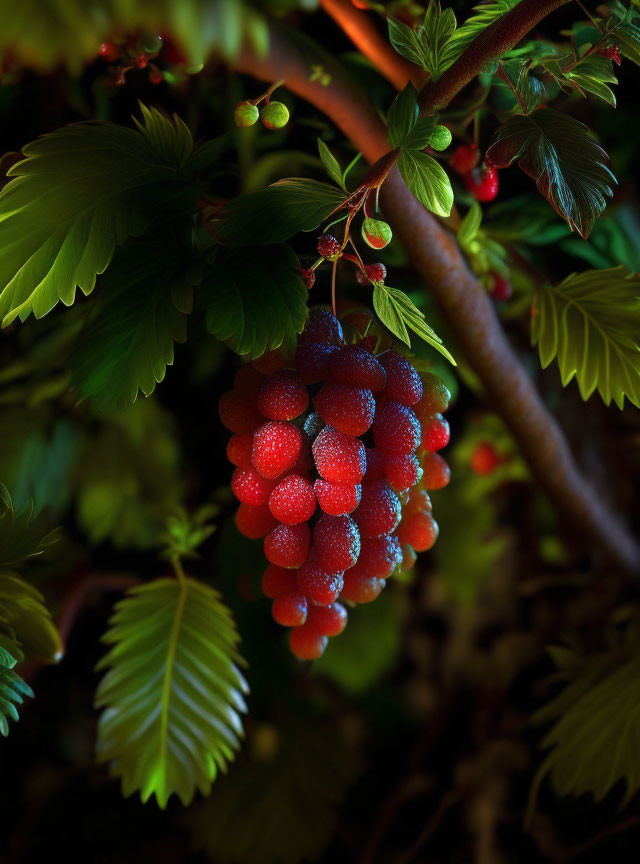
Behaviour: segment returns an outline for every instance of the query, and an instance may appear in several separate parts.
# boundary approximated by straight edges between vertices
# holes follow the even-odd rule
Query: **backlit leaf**
[[[407,295],[401,291],[382,284],[374,284],[373,301],[375,311],[382,322],[395,336],[407,345],[411,346],[408,329],[413,331],[424,341],[436,349],[454,365],[455,361],[437,335],[428,325],[422,312],[415,306]]]
[[[401,175],[407,186],[414,196],[429,210],[437,215],[445,217],[450,214],[453,203],[453,192],[449,178],[440,164],[431,156],[423,152],[412,150],[403,150],[400,154],[398,161],[398,167]]]

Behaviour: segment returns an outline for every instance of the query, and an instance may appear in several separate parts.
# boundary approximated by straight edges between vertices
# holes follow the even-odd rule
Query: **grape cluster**
[[[227,456],[235,467],[231,487],[240,504],[235,517],[239,532],[252,539],[264,538],[264,551],[269,563],[262,578],[262,592],[272,600],[272,616],[280,624],[290,628],[290,648],[299,659],[312,660],[322,655],[329,637],[340,634],[347,623],[347,611],[341,601],[353,604],[374,601],[395,569],[407,570],[415,563],[416,553],[430,549],[439,535],[428,492],[447,485],[450,469],[438,451],[449,442],[449,425],[442,415],[450,395],[437,375],[417,372],[403,355],[390,350],[374,355],[370,336],[346,345],[340,321],[329,312],[313,308],[293,358],[289,362],[276,350],[238,369],[232,390],[220,397],[220,420],[233,434],[227,445]]]

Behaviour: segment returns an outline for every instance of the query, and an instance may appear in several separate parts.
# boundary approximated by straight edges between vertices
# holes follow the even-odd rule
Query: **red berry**
[[[495,300],[499,302],[503,302],[509,299],[512,294],[512,287],[510,282],[506,279],[498,274],[493,274],[493,285],[490,291],[490,296]]]
[[[142,54],[137,57],[133,59],[132,63],[136,68],[141,69],[146,68],[149,62],[149,59],[146,54]]]
[[[473,450],[470,461],[472,470],[481,477],[492,473],[503,461],[492,444],[488,442],[480,442]]]
[[[261,582],[261,588],[264,595],[272,600],[298,590],[297,571],[280,567],[273,564],[269,564],[263,574]]]
[[[314,489],[318,504],[325,513],[335,516],[347,515],[353,512],[360,502],[361,498],[361,486],[357,484],[344,484],[332,483],[319,477],[314,484]]]
[[[410,490],[408,503],[403,507],[403,518],[407,515],[417,512],[431,512],[432,508],[431,501],[428,492],[424,489],[417,487],[415,487]]]
[[[339,346],[310,341],[301,341],[296,349],[295,358],[296,369],[306,385],[314,384],[327,379],[328,375],[328,363],[331,355],[338,350]]]
[[[367,388],[374,392],[381,391],[385,388],[386,378],[385,370],[377,360],[373,357],[371,353],[356,345],[348,345],[332,354],[328,362],[329,375],[332,381],[339,384],[349,385],[359,388]]]
[[[266,504],[275,485],[273,481],[266,479],[259,474],[251,467],[243,468],[238,467],[234,471],[232,476],[231,485],[232,490],[237,499],[241,502],[255,506]]]
[[[261,386],[258,398],[258,407],[264,416],[274,420],[291,420],[298,416],[306,410],[309,402],[309,396],[303,381],[297,373],[290,370],[281,370],[267,377]]]
[[[240,467],[252,467],[251,457],[254,433],[246,433],[234,434],[227,443],[226,452],[227,459],[234,465]]]
[[[314,399],[314,406],[317,412],[325,422],[341,432],[355,437],[365,434],[371,426],[375,415],[375,400],[370,390],[330,381],[324,384]]]
[[[596,52],[598,55],[603,56],[611,60],[617,64],[615,65],[621,65],[622,60],[618,44],[614,44],[609,46],[602,48]]]
[[[312,484],[306,478],[296,475],[290,475],[284,479],[282,479],[271,493],[269,500],[269,507],[274,517],[279,521],[287,525],[293,525],[308,521],[316,510],[316,500]]]
[[[397,537],[393,534],[386,534],[378,538],[371,538],[363,539],[360,559],[354,569],[359,570],[361,563],[368,576],[378,579],[387,579],[399,565],[402,559],[401,545]]]
[[[340,242],[336,238],[329,234],[324,234],[318,242],[317,246],[318,254],[327,260],[334,261],[340,257],[342,249]]]
[[[238,530],[241,534],[251,539],[259,539],[264,537],[277,526],[277,522],[267,505],[254,506],[246,503],[241,503],[235,515],[235,523]]]
[[[426,422],[437,413],[441,413],[447,409],[450,399],[450,393],[440,378],[432,373],[422,373],[421,378],[423,385],[423,395],[419,402],[414,406],[414,411],[422,423]]]
[[[283,368],[286,362],[285,358],[279,348],[263,354],[260,357],[252,359],[251,364],[254,368],[264,375],[271,375]]]
[[[340,483],[360,483],[365,471],[365,447],[361,441],[338,431],[329,426],[324,428],[317,437],[312,448],[316,467],[321,477],[331,482]]]
[[[389,351],[380,356],[380,362],[385,370],[387,379],[384,394],[387,399],[409,406],[413,405],[419,401],[423,394],[423,387],[420,377],[410,362],[399,353]]]
[[[383,283],[387,275],[386,267],[381,263],[376,263],[363,266],[365,270],[357,269],[355,273],[355,277],[358,284],[365,285],[371,283]]]
[[[488,202],[494,200],[498,193],[499,182],[497,169],[490,167],[481,167],[474,169],[464,176],[465,185],[468,191],[480,202]]]
[[[381,451],[383,458],[384,473],[389,484],[394,491],[398,492],[406,490],[414,486],[422,476],[422,470],[415,454],[411,453],[397,453]]]
[[[163,72],[154,64],[150,64],[148,77],[151,84],[154,85],[160,84],[164,79]]]
[[[106,42],[101,44],[99,51],[100,56],[107,62],[113,62],[119,58],[120,51],[117,45],[112,42]]]
[[[326,425],[320,416],[314,412],[308,413],[308,415],[303,424],[303,430],[312,443],[320,432],[324,429]]]
[[[327,606],[313,606],[308,609],[308,615],[307,620],[312,628],[326,636],[333,637],[342,633],[346,626],[348,618],[347,610],[340,604],[335,602]]]
[[[331,516],[324,513],[315,525],[313,534],[315,550],[319,564],[329,572],[337,573],[342,572],[353,566],[357,560],[360,552],[360,535],[355,521],[349,516]]]
[[[408,571],[414,566],[417,559],[416,551],[408,544],[403,544],[401,548],[402,554],[402,560],[399,568],[403,571]]]
[[[400,521],[401,511],[400,500],[385,480],[363,485],[361,503],[355,511],[353,517],[363,538],[376,538],[393,531]]]
[[[275,621],[283,626],[292,627],[298,627],[304,624],[307,618],[307,600],[305,596],[297,590],[293,592],[279,597],[274,600],[272,604],[272,616]]]
[[[377,448],[366,448],[366,471],[363,479],[363,483],[369,483],[384,479],[385,475],[383,452]]]
[[[442,488],[448,484],[450,479],[450,470],[448,465],[442,456],[437,453],[427,453],[423,463],[423,474],[422,483],[427,490],[436,490]]]
[[[327,606],[333,603],[339,595],[343,586],[343,572],[330,573],[318,563],[317,555],[312,552],[308,559],[298,572],[298,583],[299,589],[315,606]]]
[[[294,466],[301,454],[303,442],[302,432],[292,423],[281,421],[269,421],[258,428],[253,435],[252,452],[251,457],[254,468],[265,478],[274,479]]]
[[[454,150],[449,160],[449,166],[458,173],[464,175],[468,173],[474,168],[478,161],[479,157],[479,151],[477,145],[473,144],[461,145]]]
[[[430,514],[418,512],[407,517],[403,517],[402,521],[396,533],[397,537],[401,544],[408,544],[417,552],[427,551],[433,546],[438,536],[438,525]]]
[[[308,291],[311,290],[315,282],[315,269],[299,267],[300,276],[303,280]]]
[[[422,430],[421,447],[429,451],[434,452],[439,450],[446,446],[449,442],[450,436],[449,422],[438,413],[431,422],[423,426]]]
[[[242,433],[251,432],[265,420],[256,407],[243,396],[233,391],[229,391],[221,396],[218,407],[220,420],[227,429],[234,433]]]
[[[369,576],[363,572],[356,572],[348,571],[345,575],[345,583],[340,598],[355,603],[360,603],[362,604],[371,602],[377,598],[385,586],[385,580]]]
[[[307,560],[311,543],[311,534],[309,526],[305,523],[294,525],[279,525],[265,538],[264,545],[265,555],[270,562],[284,568],[299,568]]]
[[[300,338],[304,342],[308,341],[341,346],[345,342],[341,325],[337,318],[330,312],[319,308],[315,308],[310,311],[306,326]]]
[[[374,441],[377,446],[385,450],[408,453],[414,450],[418,446],[421,436],[421,429],[419,421],[412,409],[398,402],[390,401],[384,402],[376,414],[372,429]]]
[[[328,642],[327,637],[319,633],[315,627],[306,624],[300,627],[292,629],[289,636],[289,642],[292,653],[300,660],[314,660],[319,658],[323,654]]]

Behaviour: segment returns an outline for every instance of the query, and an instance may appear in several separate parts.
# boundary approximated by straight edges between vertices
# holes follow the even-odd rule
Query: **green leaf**
[[[457,233],[457,238],[461,247],[468,248],[477,235],[482,223],[482,208],[478,202],[474,201],[462,220]]]
[[[351,784],[357,776],[359,765],[358,753],[352,737],[345,733],[345,724],[337,724],[331,715],[311,711],[307,706],[296,702],[273,723],[255,723],[249,734],[247,745],[228,775],[218,781],[210,798],[189,808],[184,817],[195,848],[203,851],[218,864],[297,864],[319,860],[340,825],[341,805]],[[286,698],[291,705],[291,689]]]
[[[412,302],[404,292],[382,284],[374,284],[373,301],[375,311],[382,322],[396,337],[410,347],[411,345],[408,329],[412,330],[424,341],[433,347],[449,360],[455,366],[455,361],[437,335],[427,324],[423,314]]]
[[[0,647],[0,732],[5,738],[9,733],[8,718],[17,722],[19,718],[16,706],[22,704],[24,695],[32,699],[34,695],[31,689],[13,669],[16,661],[10,654]]]
[[[418,151],[403,150],[400,154],[398,161],[398,167],[402,178],[413,195],[429,210],[437,215],[445,217],[450,214],[453,203],[453,192],[448,175],[437,161],[431,155]]]
[[[34,587],[12,572],[0,572],[0,619],[14,634],[26,658],[49,662],[56,662],[62,657],[62,647],[59,635],[44,602],[42,594]]]
[[[357,694],[363,693],[382,678],[395,665],[400,647],[400,626],[397,599],[392,593],[385,592],[376,602],[358,607],[340,638],[332,640],[322,657],[313,663],[313,673],[329,678],[348,693]]]
[[[318,138],[318,148],[320,157],[329,176],[336,184],[346,191],[346,187],[344,181],[342,172],[338,162],[322,139]]]
[[[577,86],[579,90],[591,93],[602,99],[612,107],[616,108],[616,99],[614,93],[606,84],[611,83],[617,83],[617,79],[613,71],[612,61],[604,57],[593,54],[581,60],[574,68],[567,72],[563,72],[562,80]]]
[[[576,376],[582,399],[587,400],[597,388],[606,405],[613,401],[622,410],[625,396],[636,406],[640,408],[640,280],[623,267],[606,270],[593,270],[571,275],[557,286],[547,286],[535,297],[531,331],[532,343],[538,345],[541,363],[544,369],[557,357],[564,387]]]
[[[146,397],[152,393],[157,383],[164,379],[167,366],[174,363],[174,342],[185,342],[187,333],[187,318],[193,302],[190,253],[168,241],[161,245],[156,237],[128,243],[118,252],[101,285],[101,295],[86,325],[70,358],[71,384],[76,387],[80,398],[90,398],[97,408],[125,408],[134,403],[140,390]]]
[[[426,68],[427,59],[426,51],[421,38],[421,28],[417,31],[412,30],[410,27],[394,18],[388,17],[388,21],[389,38],[392,45],[397,52],[404,57],[422,68]]]
[[[534,110],[546,96],[545,88],[541,80],[531,74],[531,64],[529,60],[512,59],[514,60],[503,60],[500,65],[507,78],[518,95],[520,103],[527,114]]]
[[[227,259],[213,262],[206,271],[198,303],[206,310],[206,325],[209,332],[217,338],[228,343],[237,354],[251,353],[254,358],[283,345],[287,349],[295,345],[297,335],[303,330],[307,315],[308,292],[297,270],[298,259],[288,246],[282,245],[245,250]]]
[[[287,240],[300,231],[311,231],[318,227],[346,198],[345,193],[331,185],[304,178],[291,178],[276,182],[265,189],[239,196],[230,200],[212,223],[216,241],[224,245],[239,246],[280,243]]]
[[[0,483],[0,567],[4,568],[15,567],[27,560],[43,555],[51,545],[59,541],[59,531],[48,531],[44,523],[44,518],[33,516],[33,508],[30,506],[24,507],[18,514],[14,509],[13,501],[6,487]]]
[[[0,191],[0,315],[5,326],[18,317],[24,321],[32,311],[39,319],[61,301],[68,306],[74,302],[77,286],[87,295],[94,289],[96,276],[107,268],[117,245],[130,236],[140,234],[168,208],[191,210],[198,192],[189,182],[185,169],[194,144],[188,129],[176,116],[172,122],[155,110],[142,107],[143,123],[137,123],[138,130],[98,123],[76,124],[59,129],[24,147],[25,159],[9,169],[10,182]]]
[[[486,156],[488,163],[499,168],[505,168],[517,159],[520,168],[536,181],[538,188],[557,212],[584,238],[588,236],[593,222],[605,208],[606,198],[612,196],[611,184],[616,182],[614,176],[604,163],[606,155],[587,126],[567,115],[549,108],[541,108],[527,116],[520,115],[512,116],[496,134]]]
[[[443,49],[440,58],[440,65],[441,73],[451,66],[460,55],[473,41],[479,34],[518,4],[521,0],[487,0],[474,7],[475,13],[453,32]]]
[[[534,715],[535,723],[554,724],[542,742],[542,747],[551,749],[537,775],[534,785],[533,795],[547,773],[557,794],[564,796],[591,793],[597,802],[602,800],[619,780],[627,784],[623,803],[627,803],[640,787],[640,692],[638,688],[640,677],[640,653],[637,644],[630,657],[621,657],[619,652],[613,651],[583,658],[573,649],[557,649],[552,656],[561,666],[559,675],[568,682],[562,692]]]
[[[169,515],[176,512],[182,502],[184,482],[173,419],[153,398],[138,401],[130,408],[114,415],[88,434],[78,458],[74,480],[78,524],[94,546],[109,539],[115,547],[143,549],[158,545]]]
[[[419,115],[419,109],[417,103],[417,91],[412,83],[408,82],[403,91],[396,96],[389,111],[387,119],[389,142],[393,148],[403,146],[404,141],[415,126]]]
[[[448,67],[447,58],[447,47],[456,29],[456,20],[454,12],[450,7],[441,11],[440,0],[430,0],[422,29],[422,40],[425,50],[426,61],[424,65],[429,72],[433,81],[437,80]]]
[[[104,708],[98,727],[97,757],[100,762],[111,762],[111,774],[121,778],[125,797],[138,790],[144,803],[154,794],[160,807],[164,808],[173,793],[187,806],[197,790],[208,795],[219,771],[224,771],[239,747],[243,732],[240,713],[246,710],[243,694],[248,687],[236,664],[243,662],[237,650],[239,638],[231,615],[214,590],[190,578],[179,579],[165,578],[134,588],[116,605],[110,628],[102,639],[112,647],[96,668],[108,669],[96,692],[96,707]]]
[[[640,28],[638,24],[640,17],[635,9],[628,9],[618,0],[614,0],[607,4],[612,14],[606,23],[607,29],[612,31],[621,53],[625,58],[629,59],[637,65],[640,65]]]

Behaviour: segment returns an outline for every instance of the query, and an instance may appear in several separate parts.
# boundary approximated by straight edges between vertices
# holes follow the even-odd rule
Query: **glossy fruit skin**
[[[486,203],[494,200],[498,196],[499,185],[498,170],[492,167],[478,167],[464,176],[464,181],[468,192],[479,202]]]
[[[390,227],[386,222],[368,217],[363,220],[361,231],[362,237],[366,244],[372,248],[377,250],[385,248],[391,242],[392,236],[392,231]]]
[[[120,49],[114,42],[106,42],[101,44],[99,51],[100,57],[107,62],[114,62],[120,57]]]
[[[451,169],[462,175],[465,175],[472,171],[479,161],[479,150],[476,144],[471,144],[467,145],[460,145],[454,151],[449,160],[449,165]]]
[[[476,445],[471,455],[470,463],[472,469],[478,476],[485,476],[490,474],[504,462],[491,442],[481,442]]]
[[[451,143],[452,139],[452,135],[450,131],[445,125],[437,125],[432,135],[429,143],[432,148],[437,151],[444,151]]]
[[[253,541],[261,539],[268,564],[262,578],[262,592],[272,601],[272,618],[290,629],[290,650],[302,660],[318,659],[327,646],[327,638],[337,636],[346,626],[347,614],[341,600],[351,605],[373,601],[385,587],[386,580],[415,563],[416,552],[432,548],[438,531],[427,490],[441,488],[450,479],[447,463],[436,451],[447,444],[450,428],[441,413],[448,405],[449,392],[437,376],[416,371],[404,355],[389,348],[390,342],[375,332],[368,343],[357,334],[367,331],[372,319],[359,311],[358,325],[349,319],[349,337],[356,343],[346,345],[340,322],[325,309],[312,309],[293,356],[276,349],[239,368],[234,377],[232,390],[220,397],[220,419],[233,434],[227,445],[227,456],[235,468],[230,485],[240,503],[234,518],[239,532]]]
[[[269,104],[264,106],[260,111],[260,119],[262,123],[267,129],[274,130],[282,128],[287,125],[290,115],[288,108],[283,103],[276,101],[271,101]]]
[[[317,246],[317,250],[319,255],[329,261],[334,261],[341,256],[342,248],[340,242],[332,235],[328,234],[324,234],[319,240]]]
[[[242,128],[251,127],[258,121],[260,114],[258,107],[248,100],[238,102],[234,110],[234,121],[237,127]]]

